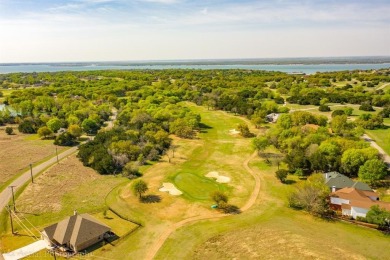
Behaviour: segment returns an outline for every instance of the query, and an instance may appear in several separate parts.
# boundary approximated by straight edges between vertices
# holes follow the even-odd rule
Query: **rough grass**
[[[264,163],[260,158],[250,164],[260,174],[262,181],[262,191],[254,208],[237,216],[225,218],[215,221],[205,221],[184,227],[172,234],[157,255],[156,259],[164,259],[168,257],[174,259],[292,259],[327,259],[336,257],[342,259],[388,259],[388,253],[390,249],[390,238],[377,231],[339,222],[330,222],[319,219],[302,212],[293,210],[286,206],[286,196],[292,188],[292,185],[281,184],[274,176],[275,166],[270,166]],[[289,176],[289,180],[300,181],[294,176]]]
[[[33,226],[39,230],[72,214],[75,209],[80,213],[96,213],[101,212],[106,208],[105,197],[113,188],[126,180],[125,178],[110,176],[104,176],[97,174],[94,170],[84,167],[74,154],[67,158],[63,159],[59,164],[51,167],[34,179],[34,184],[29,184],[21,195],[16,200],[18,215],[29,229],[34,230],[35,235],[39,236],[38,231],[31,226]],[[15,225],[15,229],[21,235],[19,236],[10,238],[10,225],[6,226],[8,234],[1,237],[1,247],[9,249],[15,249],[32,242],[32,238],[29,235],[28,231],[22,225]]]
[[[48,159],[56,155],[55,145],[53,144],[53,140],[41,140],[35,135],[26,135],[18,132],[16,127],[14,124],[14,131],[16,134],[12,135],[8,135],[4,132],[5,127],[0,127],[0,151],[1,149],[0,158],[0,191],[2,190],[16,177],[29,169],[29,164],[32,163],[33,165]],[[58,153],[68,148],[66,147],[58,147]],[[34,137],[34,139],[30,139],[30,137]]]

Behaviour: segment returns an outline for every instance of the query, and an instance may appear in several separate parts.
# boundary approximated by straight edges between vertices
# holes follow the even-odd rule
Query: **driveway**
[[[44,249],[48,246],[48,243],[46,241],[42,240],[39,240],[35,242],[26,246],[13,251],[8,253],[3,254],[3,256],[4,260],[14,260],[21,259],[27,256],[31,255],[40,251]]]

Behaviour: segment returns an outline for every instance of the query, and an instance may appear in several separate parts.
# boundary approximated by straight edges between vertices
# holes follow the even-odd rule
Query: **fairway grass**
[[[366,130],[366,133],[388,154],[390,154],[390,129],[377,129],[373,130]]]
[[[179,229],[174,233],[170,237],[159,251],[156,259],[164,259],[168,257],[172,259],[315,259],[388,259],[390,248],[390,237],[384,235],[378,231],[360,227],[336,221],[327,221],[312,216],[304,212],[294,210],[287,207],[286,195],[293,189],[292,185],[281,184],[273,175],[277,167],[266,165],[260,157],[251,162],[251,166],[261,177],[262,190],[255,207],[237,216],[232,216],[213,221],[204,221],[192,224]],[[290,180],[299,181],[295,176],[288,176]]]
[[[143,227],[139,229],[117,246],[115,250],[102,252],[101,257],[116,259],[130,257],[134,259],[142,259],[147,254],[148,250],[161,235],[174,224],[185,219],[201,216],[218,216],[219,212],[209,207],[214,203],[210,198],[210,193],[216,190],[220,190],[226,193],[230,198],[229,202],[240,207],[246,203],[254,187],[254,178],[244,169],[243,164],[253,152],[250,139],[230,135],[229,130],[234,128],[245,119],[220,111],[210,111],[205,108],[186,103],[191,110],[201,115],[202,123],[208,126],[199,133],[197,138],[189,140],[173,137],[173,144],[178,147],[175,152],[175,156],[169,164],[167,157],[163,157],[161,161],[146,170],[142,178],[148,183],[149,189],[146,195],[155,195],[161,198],[160,203],[140,203],[137,197],[132,194],[130,184],[125,184],[113,190],[107,197],[107,203],[111,208],[133,220],[141,223]],[[172,196],[158,190],[164,182],[171,182],[184,194],[179,196]],[[227,184],[222,184],[204,176],[211,171],[217,171],[223,175],[231,177],[231,182]],[[251,128],[256,134],[258,130]]]

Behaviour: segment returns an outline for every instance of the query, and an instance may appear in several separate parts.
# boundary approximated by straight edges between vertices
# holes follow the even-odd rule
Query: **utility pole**
[[[14,187],[17,187],[15,186],[9,186],[9,187],[11,190],[12,194],[13,204],[14,212],[16,212],[15,200],[14,193]]]
[[[57,145],[56,148],[56,153],[57,161],[57,165],[59,163],[58,152]]]
[[[14,229],[12,215],[11,209],[9,205],[7,207],[8,209],[10,220],[12,233],[14,236],[15,232],[14,234]]]
[[[30,172],[32,183],[34,183],[33,174],[32,168],[32,164],[30,162]]]

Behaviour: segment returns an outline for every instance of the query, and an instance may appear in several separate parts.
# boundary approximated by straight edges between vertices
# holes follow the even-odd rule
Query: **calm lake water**
[[[83,71],[106,70],[150,70],[179,69],[198,69],[202,70],[213,69],[243,69],[254,70],[279,71],[288,73],[301,72],[299,73],[312,74],[318,72],[340,71],[347,70],[366,70],[373,69],[390,68],[390,63],[375,63],[371,64],[304,64],[276,65],[244,65],[240,64],[234,65],[161,65],[93,65],[87,66],[83,65],[62,65],[64,66],[46,64],[20,65],[0,65],[0,74],[19,72],[47,72],[70,71]]]

